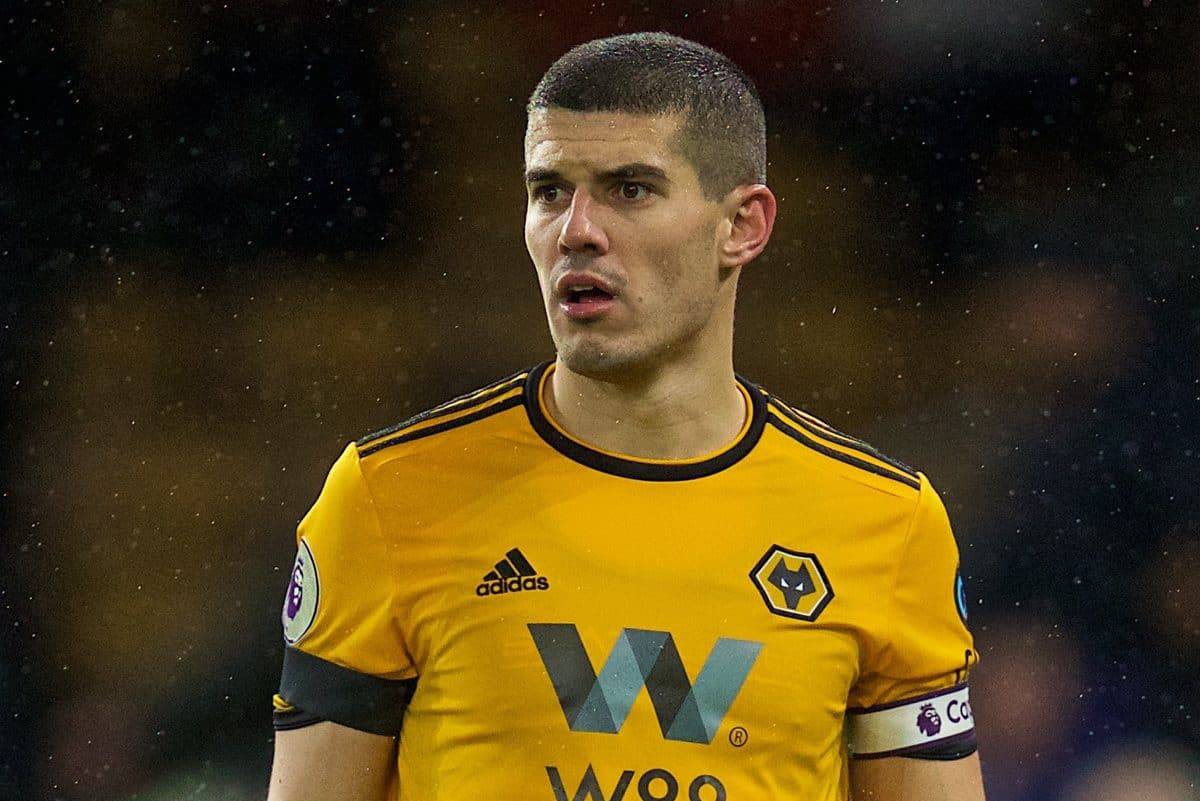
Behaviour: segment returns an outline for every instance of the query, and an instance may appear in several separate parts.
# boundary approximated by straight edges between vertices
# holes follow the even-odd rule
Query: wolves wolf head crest
[[[785,563],[785,559],[781,554],[768,579],[771,585],[781,590],[788,608],[795,610],[801,598],[817,591],[806,564],[802,564],[798,570],[790,570]]]

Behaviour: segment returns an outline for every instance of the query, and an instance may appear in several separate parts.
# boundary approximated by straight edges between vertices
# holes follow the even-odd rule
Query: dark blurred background
[[[739,373],[924,470],[943,493],[957,530],[981,663],[973,685],[991,801],[1176,801],[1197,798],[1200,682],[1200,501],[1197,494],[1200,405],[1200,16],[1194,3],[1041,0],[810,4],[754,2],[242,2],[53,0],[7,3],[0,17],[3,460],[0,592],[0,799],[263,799],[273,739],[268,715],[281,657],[279,608],[294,550],[293,532],[344,442],[553,355],[537,285],[521,239],[523,103],[543,70],[570,45],[610,33],[664,29],[724,50],[756,79],[768,111],[770,181],[782,203],[770,249],[742,274],[735,359]]]

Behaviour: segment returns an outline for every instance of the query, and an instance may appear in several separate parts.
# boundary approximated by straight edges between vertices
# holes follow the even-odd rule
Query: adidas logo
[[[487,573],[480,584],[475,588],[476,595],[482,597],[526,590],[549,590],[548,578],[538,575],[535,569],[517,547],[506,552],[505,558],[495,564],[495,568]]]

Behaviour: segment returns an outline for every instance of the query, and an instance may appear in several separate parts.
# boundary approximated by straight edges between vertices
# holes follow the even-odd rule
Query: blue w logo
[[[572,732],[618,733],[642,687],[646,686],[665,739],[710,744],[762,648],[762,643],[719,637],[693,685],[689,680],[670,632],[623,628],[598,676],[574,624],[532,624],[528,626]]]

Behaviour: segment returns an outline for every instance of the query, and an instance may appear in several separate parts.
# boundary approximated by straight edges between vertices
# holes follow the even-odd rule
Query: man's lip
[[[555,283],[555,288],[559,297],[568,298],[570,287],[578,285],[589,285],[606,293],[611,297],[616,297],[617,293],[609,283],[600,277],[590,272],[570,272],[562,275]]]
[[[569,319],[580,320],[594,319],[607,315],[615,306],[617,302],[614,298],[585,302],[571,303],[568,298],[564,297],[559,301],[559,308]]]

